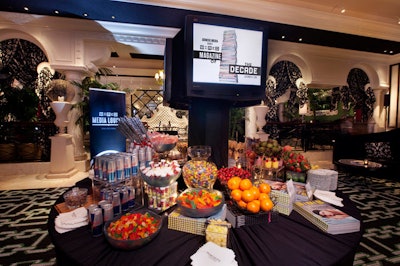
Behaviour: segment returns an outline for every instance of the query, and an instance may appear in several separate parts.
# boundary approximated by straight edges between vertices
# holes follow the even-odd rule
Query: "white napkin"
[[[323,201],[337,206],[342,207],[344,206],[342,202],[343,199],[335,195],[335,192],[327,191],[316,189],[314,192],[314,196],[319,199]]]
[[[203,265],[212,266],[237,266],[238,264],[235,259],[235,255],[232,250],[227,248],[221,247],[212,242],[208,242],[201,247],[196,253],[191,256],[192,263],[190,264],[193,266],[205,266]]]
[[[55,219],[55,228],[58,233],[63,233],[68,232],[77,228],[84,226],[88,224],[88,218],[87,211],[85,207],[80,207],[70,212],[64,213],[59,214]]]

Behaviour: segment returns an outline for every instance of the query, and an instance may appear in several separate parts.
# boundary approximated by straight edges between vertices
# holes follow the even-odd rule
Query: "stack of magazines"
[[[360,221],[344,212],[323,201],[319,200],[312,200],[314,201],[296,202],[294,204],[294,210],[300,214],[319,228],[324,231],[331,234],[341,234],[357,232],[360,230]]]

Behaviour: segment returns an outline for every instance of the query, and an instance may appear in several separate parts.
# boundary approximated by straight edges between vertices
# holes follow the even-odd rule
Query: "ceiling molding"
[[[357,35],[400,42],[400,25],[396,24],[395,18],[393,18],[393,23],[384,22],[381,17],[381,21],[363,18],[352,17],[344,14],[320,11],[286,4],[282,4],[274,1],[258,0],[247,1],[241,0],[204,0],[200,1],[192,0],[154,0],[150,1],[138,0],[118,0],[116,1],[167,7],[184,9],[228,15],[265,21],[292,25],[311,28]]]

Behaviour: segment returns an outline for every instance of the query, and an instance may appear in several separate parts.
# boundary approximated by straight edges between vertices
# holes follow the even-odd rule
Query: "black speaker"
[[[385,94],[384,97],[384,107],[388,107],[390,104],[390,95],[389,94]]]

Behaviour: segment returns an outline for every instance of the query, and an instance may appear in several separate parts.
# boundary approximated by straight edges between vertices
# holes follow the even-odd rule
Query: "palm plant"
[[[90,128],[90,119],[89,96],[89,88],[99,88],[104,89],[115,90],[119,89],[119,85],[116,83],[112,83],[102,84],[99,80],[102,75],[106,76],[112,74],[111,70],[107,68],[99,68],[97,72],[94,77],[85,77],[80,83],[75,81],[72,82],[73,85],[78,87],[82,90],[80,95],[81,101],[75,104],[74,104],[72,108],[79,108],[81,114],[78,118],[75,123],[82,125],[84,133],[88,132]]]

